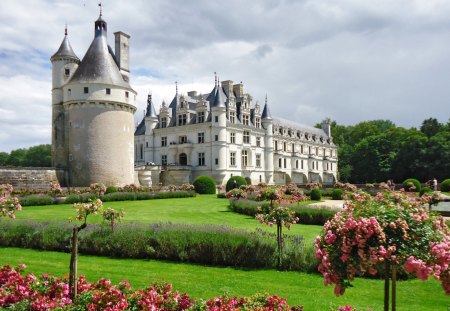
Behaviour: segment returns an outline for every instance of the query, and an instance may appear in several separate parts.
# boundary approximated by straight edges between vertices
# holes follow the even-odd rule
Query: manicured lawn
[[[200,224],[225,225],[232,227],[253,230],[258,227],[276,232],[276,228],[270,228],[266,225],[262,225],[252,217],[247,216],[234,213],[227,209],[228,203],[228,199],[219,199],[214,195],[199,195],[194,198],[151,200],[137,201],[105,202],[104,206],[118,209],[123,208],[125,212],[124,222],[138,222],[151,223],[168,222],[177,223]],[[57,220],[66,221],[75,215],[72,205],[59,205],[24,207],[21,212],[16,213],[17,220],[23,219],[41,221]],[[304,236],[305,240],[312,244],[315,237],[320,233],[322,226],[304,225],[294,225],[289,232],[286,228],[284,231],[286,233]],[[101,221],[99,216],[90,216],[88,221],[92,223]]]
[[[330,310],[330,308],[348,304],[358,307],[358,310],[383,310],[383,281],[377,280],[357,279],[354,283],[355,288],[350,288],[342,297],[334,297],[332,287],[324,287],[322,277],[317,274],[310,274],[291,272],[278,272],[274,270],[250,270],[214,267],[146,260],[114,259],[80,255],[79,260],[79,273],[87,276],[88,280],[95,281],[102,277],[110,279],[115,283],[126,279],[136,288],[143,288],[152,281],[163,279],[172,284],[176,290],[188,293],[191,297],[202,298],[209,298],[227,292],[233,295],[248,295],[258,292],[267,292],[287,298],[290,305],[304,305],[306,310]],[[397,283],[397,291],[398,311],[413,310],[417,311],[434,310],[447,310],[449,300],[436,280],[425,282],[416,279]],[[68,274],[69,254],[12,248],[0,248],[0,265],[24,263],[28,265],[26,272],[32,272],[36,274],[49,273],[59,276]]]

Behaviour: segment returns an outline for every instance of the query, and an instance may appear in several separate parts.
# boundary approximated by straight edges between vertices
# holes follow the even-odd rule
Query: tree
[[[5,152],[0,152],[0,166],[5,166],[7,161],[9,157],[9,154]]]
[[[270,204],[267,206],[258,207],[258,213],[255,218],[261,222],[259,223],[264,223],[270,226],[276,225],[277,229],[277,243],[278,255],[277,266],[281,270],[282,260],[283,240],[282,229],[284,225],[289,231],[291,225],[296,223],[300,220],[295,216],[295,212],[291,211],[288,207],[277,206],[282,199],[282,193],[278,189],[270,187],[272,188],[267,188],[262,191],[262,198],[270,201]]]
[[[435,135],[439,132],[444,128],[444,125],[438,122],[438,120],[434,118],[430,118],[423,121],[421,127],[420,126],[420,131],[426,135],[429,138]]]
[[[385,288],[384,311],[389,310],[389,289],[392,284],[392,311],[396,310],[396,288],[397,270],[403,268],[406,272],[415,274],[424,281],[430,274],[440,280],[446,294],[450,296],[450,232],[443,218],[429,213],[425,204],[431,199],[425,196],[421,197],[409,196],[402,192],[394,192],[386,191],[373,197],[366,193],[355,193],[350,196],[350,200],[346,202],[342,211],[337,213],[332,219],[325,224],[321,235],[317,237],[315,244],[316,256],[320,262],[318,269],[323,274],[325,285],[335,284],[334,292],[338,296],[344,294],[346,288],[351,286],[351,282],[355,276],[367,274],[373,275],[384,274],[385,282]]]
[[[25,149],[18,149],[11,151],[11,152],[5,164],[9,166],[19,166],[17,167],[23,166],[27,166],[25,165],[26,161],[26,156],[27,150]]]
[[[25,166],[36,167],[50,167],[52,166],[51,159],[51,145],[47,144],[39,145],[31,147],[27,150],[25,160]]]

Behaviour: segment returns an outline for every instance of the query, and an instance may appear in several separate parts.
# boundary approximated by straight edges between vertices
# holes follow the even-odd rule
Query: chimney
[[[238,97],[243,97],[244,92],[243,91],[243,84],[241,83],[237,84],[236,83],[233,87],[234,92],[237,98]]]
[[[328,137],[331,137],[331,121],[328,117],[327,119],[323,120],[321,126],[322,124],[322,127],[323,131],[327,134]]]
[[[119,68],[122,74],[127,81],[128,81],[129,75],[129,42],[130,36],[120,31],[114,33],[115,37],[115,56],[118,62]]]
[[[230,97],[230,94],[233,95],[233,81],[229,80],[226,80],[221,82],[221,85],[224,90],[227,97]]]

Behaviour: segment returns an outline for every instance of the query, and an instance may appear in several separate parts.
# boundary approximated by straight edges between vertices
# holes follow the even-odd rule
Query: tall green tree
[[[433,118],[430,118],[423,121],[421,127],[420,126],[420,131],[426,135],[429,138],[435,135],[442,130],[443,130],[444,126],[443,124],[439,123],[437,119]]]
[[[26,166],[37,167],[50,167],[51,165],[51,145],[47,144],[40,145],[34,146],[29,148],[26,154]]]

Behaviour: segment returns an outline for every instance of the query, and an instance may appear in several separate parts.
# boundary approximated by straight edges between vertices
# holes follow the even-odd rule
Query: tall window
[[[231,152],[230,155],[230,165],[232,166],[236,166],[236,152]]]
[[[140,144],[140,159],[143,159],[143,144]]]
[[[292,152],[295,152],[295,145],[293,142],[291,146],[292,148]]]
[[[187,118],[186,114],[182,114],[178,115],[178,124],[179,126],[184,125],[186,125]]]
[[[248,166],[248,151],[246,150],[242,150],[242,166],[244,167]]]
[[[261,166],[261,154],[256,154],[256,162],[255,160],[256,167],[260,168]]]
[[[231,144],[235,144],[236,138],[235,140],[236,136],[236,133],[232,132],[230,134],[230,142]]]
[[[161,120],[161,128],[166,128],[167,126],[167,119],[166,117],[162,117]]]
[[[198,122],[196,123],[204,123],[205,117],[205,112],[201,111],[203,112],[198,112]]]
[[[162,155],[161,158],[161,164],[163,165],[167,165],[167,155]]]
[[[283,144],[283,151],[287,151],[287,144],[285,141]]]
[[[300,168],[299,167],[299,160],[296,160],[296,169]]]
[[[255,120],[255,127],[257,128],[261,128],[261,119],[258,117],[256,117]]]
[[[250,132],[248,131],[244,131],[243,134],[243,143],[249,144],[250,142]]]
[[[302,159],[301,162],[301,169],[304,169],[304,163]]]
[[[304,147],[302,144],[300,147],[300,151],[303,155],[304,151]]]
[[[205,153],[203,152],[199,153],[198,154],[198,166],[205,166]]]
[[[249,125],[249,115],[243,115],[243,124],[245,125]]]
[[[162,147],[166,147],[167,145],[167,137],[161,137],[161,145]]]
[[[256,137],[256,145],[257,147],[261,147],[261,137]]]
[[[179,142],[180,144],[187,143],[187,136],[179,136]]]
[[[278,149],[278,141],[275,140],[274,144],[275,142],[275,151],[279,150]]]
[[[287,160],[288,159],[284,158],[284,168],[287,168]]]
[[[278,164],[280,165],[278,165],[280,169],[281,167],[282,169],[282,160],[280,157],[279,162]]]
[[[319,155],[319,148],[316,147],[315,150],[315,154],[318,155]]]
[[[230,123],[234,124],[235,123],[235,119],[236,115],[234,111],[230,111],[229,114]]]
[[[200,132],[202,133],[198,133],[198,143],[204,143],[204,132]]]

